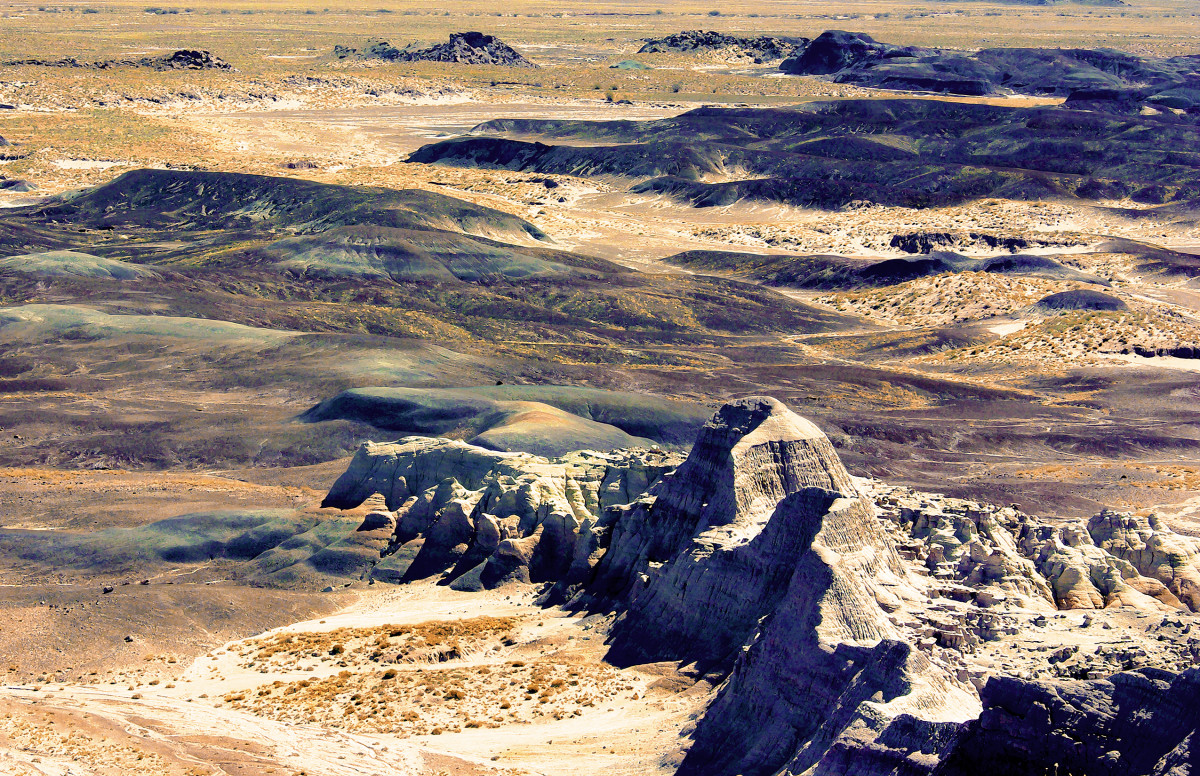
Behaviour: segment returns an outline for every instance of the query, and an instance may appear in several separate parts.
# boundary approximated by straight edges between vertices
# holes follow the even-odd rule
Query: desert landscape
[[[67,5],[0,4],[0,773],[40,776],[150,774],[246,776],[672,774],[683,776],[1188,776],[1200,767],[1200,9],[1189,0],[962,0],[697,4],[393,2],[362,8],[267,0],[159,8],[101,0]]]

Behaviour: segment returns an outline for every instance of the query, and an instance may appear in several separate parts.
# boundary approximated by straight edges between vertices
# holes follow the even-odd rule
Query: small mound
[[[469,440],[470,444],[501,452],[525,452],[549,458],[557,457],[581,449],[612,450],[653,446],[653,440],[629,435],[614,426],[593,421],[538,402],[506,402],[497,404],[503,408],[485,421],[493,426]]]
[[[104,278],[121,280],[146,279],[157,279],[161,277],[157,272],[141,266],[79,252],[64,250],[16,255],[0,259],[0,272],[6,271],[41,277],[75,277]]]
[[[98,228],[116,228],[131,225],[170,229],[221,229],[263,227],[284,228],[302,234],[322,232],[338,226],[361,225],[460,232],[497,239],[548,240],[547,236],[532,224],[510,214],[432,192],[327,184],[287,177],[204,171],[143,169],[127,172],[101,186],[62,196],[31,214],[38,219],[68,221]]]
[[[1076,281],[1108,286],[1109,283],[1095,276],[1076,270],[1048,257],[1028,254],[1017,254],[1009,256],[999,256],[981,261],[976,269],[980,271],[991,273],[1029,275],[1052,279]]]
[[[269,346],[295,336],[295,332],[258,328],[224,321],[172,316],[110,314],[89,308],[75,305],[31,304],[21,306],[0,308],[0,329],[6,340],[47,341],[62,339],[85,341],[131,336],[140,337],[161,337],[201,341],[219,341],[226,344],[240,343],[249,346]]]
[[[860,273],[863,278],[877,285],[893,285],[917,278],[955,271],[954,265],[939,257],[930,256],[921,258],[897,258],[885,260],[869,266]]]
[[[1104,293],[1086,289],[1076,289],[1052,294],[1042,298],[1035,304],[1035,308],[1044,311],[1084,310],[1093,311],[1115,311],[1127,309],[1126,304],[1118,298]]]
[[[648,445],[655,442],[671,445],[688,445],[709,414],[701,405],[672,401],[649,395],[566,386],[503,386],[450,389],[367,388],[348,390],[316,405],[301,416],[301,421],[355,420],[390,432],[471,438],[473,444],[499,450],[529,452],[553,457],[579,448],[604,450]]]

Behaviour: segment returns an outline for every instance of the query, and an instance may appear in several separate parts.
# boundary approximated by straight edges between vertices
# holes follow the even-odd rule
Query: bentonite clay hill
[[[1008,93],[1070,96],[1072,101],[1098,101],[1110,110],[1121,105],[1142,104],[1151,111],[1197,113],[1196,57],[1144,58],[1108,49],[992,48],[968,54],[879,42],[865,33],[828,30],[779,64],[786,74],[827,76],[838,82],[882,88],[970,95]]]
[[[1105,512],[1086,524],[1050,525],[1019,512],[857,481],[849,475],[823,432],[775,400],[758,397],[726,403],[703,428],[684,462],[656,453],[578,453],[552,460],[418,437],[364,448],[325,500],[329,506],[370,506],[360,530],[393,534],[375,570],[378,579],[406,581],[433,576],[459,590],[477,590],[526,579],[547,583],[544,603],[618,614],[609,634],[608,660],[622,667],[676,660],[724,683],[693,732],[680,774],[852,773],[861,774],[1037,773],[1047,757],[1059,757],[1064,721],[1030,712],[1030,708],[1063,708],[1085,751],[1130,765],[1103,773],[1166,774],[1158,762],[1183,762],[1197,721],[1186,710],[1195,697],[1196,672],[1170,673],[1200,658],[1200,640],[1157,635],[1191,630],[1200,546],[1156,520]],[[1112,719],[1131,697],[1159,698],[1152,736],[1143,724],[1114,725]],[[1086,610],[1082,621],[1066,620],[1061,612]],[[1064,763],[1084,756],[1062,752]],[[1134,668],[1105,680],[1092,678]]]

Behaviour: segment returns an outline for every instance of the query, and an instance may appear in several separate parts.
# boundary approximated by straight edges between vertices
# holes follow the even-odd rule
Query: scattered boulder
[[[37,186],[30,182],[23,179],[0,179],[0,191],[12,193],[25,193],[36,190]],[[10,145],[0,137],[0,147]]]

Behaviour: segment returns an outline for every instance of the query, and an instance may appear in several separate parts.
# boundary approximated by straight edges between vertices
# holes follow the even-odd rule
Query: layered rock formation
[[[1105,510],[1088,521],[1087,529],[1095,543],[1109,553],[1128,562],[1141,574],[1162,584],[1193,611],[1200,611],[1200,540],[1175,534],[1157,515],[1141,516]]]
[[[868,740],[901,710],[920,709],[926,716],[965,720],[975,711],[972,696],[939,667],[905,643],[888,615],[923,597],[874,515],[871,503],[859,493],[823,432],[771,399],[753,398],[726,404],[703,429],[687,461],[619,519],[589,590],[628,601],[612,630],[610,658],[619,664],[661,660],[697,661],[702,669],[732,670],[732,676],[700,724],[679,773],[774,773],[791,760],[802,770],[817,762],[848,727],[862,728]]]
[[[577,452],[555,459],[493,451],[454,441],[413,437],[363,448],[326,498],[325,506],[358,509],[363,521],[355,539],[330,546],[328,564],[378,550],[375,579],[405,581],[440,575],[456,589],[477,590],[515,581],[553,582],[544,600],[614,614],[608,658],[619,666],[676,660],[723,684],[695,728],[679,774],[766,776],[770,774],[925,775],[1058,773],[1184,776],[1192,764],[1198,670],[1176,674],[1154,668],[1200,662],[1200,639],[1191,635],[1198,542],[1172,533],[1156,518],[1103,512],[1086,525],[1043,522],[1012,507],[996,507],[851,478],[824,433],[773,399],[758,397],[727,403],[702,427],[687,460],[657,451]]]
[[[839,572],[865,580],[839,590],[823,605],[825,625],[831,633],[877,640],[890,632],[875,621],[856,619],[878,610],[877,597],[896,602],[896,590],[904,590],[904,565],[875,520],[871,503],[859,494],[823,432],[773,399],[755,398],[728,403],[704,426],[686,462],[626,513],[613,527],[611,541],[589,589],[593,594],[629,602],[627,612],[614,628],[611,659],[626,663],[673,659],[719,662],[748,640],[762,617],[773,612],[795,578],[828,576],[822,552],[837,553]]]
[[[1144,576],[1136,566],[1113,549],[1117,547],[1145,547],[1146,540],[1161,544],[1160,535],[1143,522],[1145,540],[1130,532],[1128,540],[1112,542],[1112,519],[1093,518],[1098,533],[1110,538],[1099,547],[1083,524],[1048,525],[1011,507],[997,507],[959,499],[933,498],[904,489],[880,486],[875,493],[881,516],[891,522],[901,554],[911,561],[921,564],[934,579],[944,597],[970,601],[985,607],[1003,606],[1042,611],[1126,607],[1149,611],[1175,611],[1183,605],[1163,581],[1150,574]]]
[[[365,444],[321,504],[342,509],[353,508],[379,493],[383,503],[363,520],[367,530],[393,524],[392,537],[373,576],[388,581],[408,581],[442,574],[453,587],[468,589],[492,588],[506,581],[556,581],[565,577],[579,548],[588,546],[596,517],[609,507],[630,502],[679,462],[677,457],[658,451],[625,452],[613,455],[582,451],[554,461],[527,454],[497,452],[455,441],[410,436],[394,444]]]

